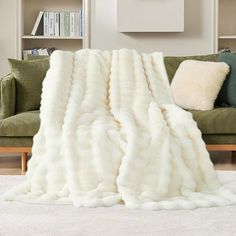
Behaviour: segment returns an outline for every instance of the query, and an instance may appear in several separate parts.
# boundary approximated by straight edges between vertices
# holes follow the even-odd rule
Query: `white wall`
[[[146,52],[157,51],[155,50],[162,51],[167,55],[190,55],[205,54],[214,52],[215,38],[215,33],[214,16],[215,12],[214,5],[215,0],[185,0],[185,29],[184,33],[119,33],[117,29],[117,24],[116,20],[117,12],[117,0],[92,0],[91,7],[91,47],[111,50],[115,48],[134,48],[140,51]]]
[[[144,0],[118,0],[117,3],[117,25],[119,32],[183,32],[184,28],[184,0]],[[133,9],[135,5],[135,10]]]
[[[10,71],[8,64],[7,58],[17,58],[17,48],[18,44],[17,35],[17,11],[18,13],[17,4],[17,0],[0,0],[0,53],[0,78],[5,75]]]

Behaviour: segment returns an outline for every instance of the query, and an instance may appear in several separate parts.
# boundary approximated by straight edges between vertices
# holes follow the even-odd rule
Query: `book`
[[[68,12],[64,12],[64,36],[66,37],[70,37],[70,13]]]
[[[54,12],[49,12],[49,36],[54,36],[55,35],[54,32],[55,23],[54,16]]]
[[[79,30],[80,28],[79,32],[79,36],[82,37],[83,37],[83,13],[82,8],[79,12],[80,18],[80,25]]]
[[[40,48],[39,50],[38,48],[38,55],[47,56],[50,54],[48,52],[47,49],[43,48]]]
[[[27,50],[23,50],[23,60],[28,60],[28,55]]]
[[[70,12],[70,37],[74,37],[75,35],[75,13],[74,12]]]
[[[36,55],[40,55],[38,53],[38,49],[37,48],[33,48],[31,51],[31,54]]]
[[[40,11],[34,25],[32,30],[31,35],[35,36],[38,29],[40,23],[44,14],[44,12],[42,11]]]
[[[48,26],[49,22],[49,12],[44,12],[44,20],[43,18],[44,28],[43,26],[44,30],[43,33],[44,31],[44,36],[49,36],[49,24]]]
[[[54,14],[55,24],[54,36],[60,36],[60,13],[59,12],[55,12]]]
[[[84,26],[85,28],[84,21],[84,13],[82,9],[81,11],[81,37],[84,37]]]
[[[80,17],[79,12],[75,12],[74,19],[74,26],[75,30],[74,31],[74,35],[75,37],[79,37],[80,35],[80,31],[79,33],[80,29]]]
[[[60,36],[64,37],[65,36],[64,33],[65,29],[64,31],[64,12],[60,12]]]

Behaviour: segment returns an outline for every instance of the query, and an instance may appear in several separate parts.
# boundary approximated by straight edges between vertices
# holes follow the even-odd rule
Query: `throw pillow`
[[[171,57],[169,56],[164,58],[164,61],[165,65],[169,80],[171,82],[179,66],[183,61],[188,60],[208,61],[212,61],[216,62],[217,60],[218,54],[211,54],[207,55],[192,56],[178,57]]]
[[[41,97],[42,83],[46,75],[46,73],[49,68],[49,59],[49,58],[31,61],[20,61],[22,60],[9,59],[9,63],[11,68],[11,72],[15,78],[16,82],[16,112],[18,113],[33,110],[38,110],[40,106]]]
[[[221,89],[217,99],[216,101],[216,105],[223,106],[221,105],[236,106],[236,54],[228,53],[221,53],[223,54],[219,54],[218,61],[227,63],[230,67],[230,72],[227,76]]]
[[[202,110],[210,110],[214,108],[214,103],[220,90],[223,83],[229,71],[229,67],[226,63],[216,62],[206,62],[191,60],[187,60],[181,63],[175,75],[171,84],[171,89],[174,100],[176,104],[185,109]]]

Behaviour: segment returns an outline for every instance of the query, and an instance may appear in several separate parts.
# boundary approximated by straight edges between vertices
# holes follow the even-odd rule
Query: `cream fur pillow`
[[[226,78],[226,76],[229,72],[230,68],[226,63],[218,62],[207,62],[192,60],[187,60],[181,63],[172,81],[171,85],[171,89],[174,101],[179,106],[185,109],[202,110],[210,110],[214,108],[214,103],[220,90],[223,83]]]

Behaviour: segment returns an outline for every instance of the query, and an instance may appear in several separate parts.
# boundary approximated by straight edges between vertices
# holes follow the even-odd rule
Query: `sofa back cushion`
[[[171,82],[174,77],[175,74],[179,66],[183,61],[188,60],[208,61],[210,61],[216,62],[219,54],[209,54],[211,55],[194,56],[176,57],[165,57],[164,60],[165,65],[169,80]]]
[[[9,59],[9,63],[11,68],[11,71],[16,81],[16,111],[17,113],[34,110],[38,110],[40,106],[41,97],[42,83],[46,75],[47,70],[49,69],[49,58],[37,60],[31,61],[24,61],[12,59]]]
[[[236,54],[234,53],[226,53],[228,52],[219,54],[218,61],[227,63],[230,67],[230,72],[227,77],[221,89],[216,102],[216,105],[220,106],[224,105],[231,106],[236,106]]]

